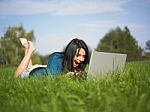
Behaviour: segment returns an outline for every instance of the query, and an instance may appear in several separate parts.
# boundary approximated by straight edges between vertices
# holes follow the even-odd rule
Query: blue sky
[[[102,37],[113,28],[115,28],[118,26],[123,29],[126,25],[130,29],[131,33],[136,39],[139,45],[143,47],[145,46],[145,42],[150,39],[150,0],[0,0],[0,36],[3,36],[5,29],[9,26],[16,26],[22,24],[27,31],[33,30],[36,38],[36,42],[35,44],[38,52],[43,55],[51,53],[55,51],[61,51],[68,43],[72,39],[76,37],[82,39],[89,45],[92,50],[96,47]]]

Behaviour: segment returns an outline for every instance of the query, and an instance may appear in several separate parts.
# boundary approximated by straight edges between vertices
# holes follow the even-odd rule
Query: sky
[[[8,26],[16,26],[23,25],[27,32],[33,30],[36,40],[35,45],[37,50],[40,54],[45,55],[49,54],[53,52],[60,51],[74,38],[78,38],[84,40],[93,51],[97,46],[101,38],[112,29],[114,29],[119,26],[122,30],[126,25],[130,29],[131,35],[137,40],[139,45],[143,48],[145,47],[145,43],[150,39],[150,0],[0,0],[0,38],[4,35],[5,31]]]

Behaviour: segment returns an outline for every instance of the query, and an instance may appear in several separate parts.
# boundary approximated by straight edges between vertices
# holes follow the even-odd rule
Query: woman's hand
[[[67,77],[71,77],[75,76],[75,72],[68,72],[65,76]]]
[[[87,73],[84,71],[81,71],[77,72],[69,72],[64,76],[69,77],[76,77],[74,76],[78,77],[81,77],[86,78],[87,77]]]

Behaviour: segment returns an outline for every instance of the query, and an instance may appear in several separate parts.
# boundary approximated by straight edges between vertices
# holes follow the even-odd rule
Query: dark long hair
[[[64,53],[64,58],[65,56],[64,61],[64,65],[68,71],[74,71],[75,69],[78,70],[83,71],[85,69],[87,62],[88,64],[89,58],[89,51],[87,46],[85,42],[82,40],[76,38],[72,40],[71,40],[68,45],[67,45],[65,50]],[[85,51],[86,55],[85,56],[85,60],[80,64],[79,65],[77,68],[74,68],[73,65],[73,59],[76,53],[77,49],[79,49],[79,52],[82,47]]]

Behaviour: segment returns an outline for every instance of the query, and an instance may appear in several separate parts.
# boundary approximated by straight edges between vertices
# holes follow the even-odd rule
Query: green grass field
[[[150,112],[150,61],[144,61],[140,62],[129,62],[126,64],[124,72],[120,74],[112,75],[108,75],[99,79],[92,79],[84,80],[77,78],[67,78],[62,75],[55,77],[43,77],[21,78],[15,78],[13,77],[15,69],[14,67],[6,68],[1,67],[0,70],[0,112]]]

